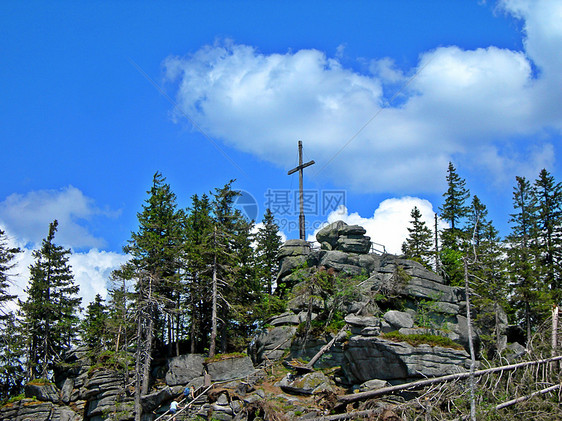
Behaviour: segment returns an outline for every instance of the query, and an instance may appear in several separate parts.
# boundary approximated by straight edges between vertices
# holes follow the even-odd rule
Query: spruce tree
[[[410,214],[413,219],[410,221],[411,227],[407,228],[409,233],[408,237],[402,246],[402,252],[405,258],[417,261],[421,263],[428,268],[430,268],[430,262],[432,255],[432,232],[426,225],[425,221],[422,220],[422,214],[415,205]]]
[[[211,282],[213,257],[212,250],[212,235],[214,228],[214,222],[212,214],[212,205],[208,196],[204,193],[200,198],[197,194],[192,196],[192,204],[187,213],[185,228],[185,240],[183,255],[184,280],[186,297],[188,311],[189,333],[191,352],[202,352],[204,348],[208,346],[208,333],[211,329]]]
[[[0,401],[17,394],[21,392],[25,375],[25,371],[21,358],[24,353],[21,332],[21,327],[19,322],[13,313],[7,306],[10,301],[17,297],[9,293],[10,278],[11,272],[15,265],[14,260],[17,254],[21,252],[19,248],[9,246],[5,232],[0,229]]]
[[[0,401],[19,394],[23,391],[24,382],[26,373],[22,356],[25,354],[24,339],[22,333],[22,328],[19,321],[13,313],[9,313],[5,318],[0,321]]]
[[[449,223],[450,228],[444,230],[442,236],[443,248],[448,248],[454,250],[461,250],[464,239],[464,234],[461,225],[462,221],[466,218],[469,209],[466,202],[470,194],[466,186],[466,182],[457,173],[453,164],[449,162],[446,179],[448,187],[447,191],[443,194],[444,200],[443,206],[439,208],[441,213],[440,218]]]
[[[27,360],[27,373],[28,379],[33,379],[38,377],[49,378],[54,365],[59,361],[63,351],[70,349],[76,334],[76,328],[79,321],[78,314],[81,298],[77,296],[79,288],[75,283],[71,268],[68,262],[71,251],[54,243],[54,237],[59,223],[55,220],[49,227],[49,234],[42,242],[41,248],[33,252],[34,262],[30,267],[30,281],[26,290],[27,300],[19,303],[22,314],[24,332],[26,336]]]
[[[131,232],[131,238],[123,251],[131,256],[130,261],[123,267],[121,272],[123,276],[132,276],[136,281],[136,291],[150,293],[151,299],[157,300],[166,312],[165,316],[159,312],[152,314],[155,329],[154,336],[161,344],[166,343],[171,344],[173,335],[173,314],[178,301],[180,257],[183,240],[183,211],[177,211],[176,197],[160,172],[156,172],[153,177],[153,185],[147,192],[149,196],[142,207],[142,211],[137,214],[139,225],[138,232]],[[142,283],[150,281],[150,288]],[[139,297],[141,301],[145,298]]]
[[[94,300],[88,304],[83,320],[81,322],[82,342],[95,351],[101,351],[105,349],[108,344],[108,311],[103,299],[100,294],[96,294]]]
[[[536,222],[537,244],[539,255],[539,266],[538,270],[542,283],[550,288],[551,293],[555,303],[559,305],[562,298],[560,267],[562,256],[562,241],[561,237],[562,223],[562,189],[561,184],[556,182],[553,176],[547,171],[544,168],[540,173],[538,178],[535,182],[533,188],[534,195],[536,199]]]
[[[0,229],[0,319],[7,318],[9,313],[6,308],[7,303],[17,297],[14,295],[10,295],[8,291],[10,281],[9,280],[10,271],[15,266],[13,261],[17,254],[22,251],[18,248],[9,246],[8,243],[5,232]]]
[[[442,195],[445,198],[443,206],[439,208],[441,213],[440,218],[449,223],[450,227],[442,231],[441,236],[442,243],[441,248],[440,259],[442,264],[441,267],[448,282],[452,285],[462,285],[464,276],[462,259],[464,255],[466,243],[466,235],[461,225],[468,213],[468,208],[466,202],[469,196],[469,192],[465,185],[467,183],[457,173],[454,165],[450,162],[448,167],[446,179],[448,187],[447,191]]]
[[[273,283],[277,276],[279,269],[279,264],[277,259],[277,255],[282,244],[281,236],[279,234],[279,228],[275,221],[274,216],[269,208],[267,208],[262,221],[263,226],[259,228],[256,237],[256,251],[258,271],[260,277],[266,293],[272,296],[273,292]]]
[[[533,326],[544,316],[547,309],[549,300],[545,296],[544,286],[540,284],[540,280],[537,276],[538,258],[537,260],[536,198],[530,182],[523,177],[517,176],[516,185],[513,190],[513,201],[514,213],[510,215],[511,231],[507,238],[507,249],[510,280],[512,291],[511,301],[516,313],[519,322],[523,326],[527,336],[527,341],[530,340]]]

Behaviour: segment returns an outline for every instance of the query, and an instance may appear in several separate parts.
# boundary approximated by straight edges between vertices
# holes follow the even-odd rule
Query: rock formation
[[[335,392],[341,387],[358,389],[377,388],[428,376],[440,376],[466,370],[469,362],[465,295],[462,289],[446,285],[441,278],[418,263],[391,255],[371,253],[371,243],[363,228],[338,221],[322,229],[316,236],[321,249],[313,249],[307,241],[288,240],[279,251],[280,267],[277,283],[297,292],[313,276],[341,277],[353,280],[352,294],[340,299],[337,310],[343,326],[338,335],[333,330],[303,334],[304,328],[326,311],[326,305],[334,305],[335,296],[322,297],[312,294],[295,294],[288,304],[287,311],[268,320],[262,331],[255,336],[248,350],[249,356],[206,361],[203,355],[189,354],[172,358],[153,368],[154,388],[141,401],[146,421],[153,419],[167,411],[171,400],[180,395],[186,385],[198,388],[205,384],[205,373],[214,382],[222,382],[207,396],[202,396],[183,418],[199,415],[225,421],[252,418],[248,414],[274,401],[279,403],[290,418],[298,414],[323,415],[307,407],[298,397]],[[102,364],[93,365],[85,350],[80,348],[68,354],[64,366],[56,374],[56,384],[28,384],[25,390],[25,398],[9,403],[0,409],[0,420],[31,421],[53,420],[70,421],[133,420],[132,373]],[[323,372],[310,372],[310,366],[303,373],[289,374],[275,385],[281,391],[273,395],[255,385],[267,375],[261,365],[282,359],[286,361],[300,357],[309,360],[336,337],[334,342],[313,367],[331,369]],[[442,336],[451,341],[445,346],[429,339]],[[415,337],[419,342],[407,341]]]

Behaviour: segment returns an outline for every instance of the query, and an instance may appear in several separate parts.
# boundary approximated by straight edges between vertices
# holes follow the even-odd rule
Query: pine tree
[[[417,261],[421,263],[428,268],[430,268],[430,262],[432,255],[432,232],[426,225],[425,221],[421,220],[422,214],[415,205],[410,214],[413,219],[410,221],[411,227],[407,228],[409,233],[408,237],[402,246],[402,252],[405,258]]]
[[[259,275],[265,288],[265,292],[270,295],[273,293],[273,283],[279,271],[279,267],[277,255],[282,244],[282,240],[279,232],[279,228],[275,221],[274,216],[269,208],[267,208],[262,221],[263,226],[259,228],[256,237],[256,252]]]
[[[0,319],[7,318],[8,316],[8,312],[5,307],[8,302],[17,297],[14,295],[10,295],[8,291],[10,281],[9,280],[9,272],[14,266],[13,261],[17,254],[22,251],[18,248],[9,246],[7,240],[6,236],[4,231],[0,229]]]
[[[0,323],[0,401],[19,394],[23,391],[25,376],[25,369],[22,355],[25,355],[25,350],[21,326],[14,313],[9,313]]]
[[[445,199],[443,206],[439,208],[441,213],[441,219],[449,223],[451,227],[444,230],[442,236],[443,248],[448,248],[452,250],[461,250],[464,239],[464,234],[460,225],[468,213],[468,208],[465,203],[470,194],[466,186],[466,182],[457,173],[453,164],[449,162],[446,179],[448,187],[447,191],[442,195]]]
[[[10,281],[10,272],[14,267],[15,263],[13,262],[17,254],[22,251],[18,248],[9,246],[5,232],[0,229],[0,402],[10,396],[16,395],[20,393],[22,389],[25,376],[25,370],[22,362],[23,346],[20,326],[19,322],[13,313],[7,308],[7,304],[17,297],[8,292]]]
[[[131,238],[124,248],[124,252],[130,255],[131,259],[122,270],[123,275],[128,274],[136,279],[138,291],[146,288],[141,283],[150,279],[151,284],[152,298],[158,301],[166,312],[165,316],[158,312],[152,315],[154,319],[155,337],[161,344],[166,343],[171,344],[173,336],[173,314],[178,301],[180,257],[183,240],[183,211],[177,211],[176,197],[162,175],[158,171],[153,177],[153,185],[148,192],[149,196],[142,208],[142,212],[137,214],[139,225],[138,232],[131,232]]]
[[[531,184],[523,177],[516,177],[516,185],[513,192],[513,206],[515,211],[510,217],[509,221],[512,225],[511,232],[507,238],[509,273],[513,293],[511,298],[512,304],[516,311],[516,315],[526,331],[527,338],[529,342],[532,332],[532,328],[544,315],[548,302],[544,295],[544,288],[537,277],[537,263],[536,200]]]
[[[464,220],[468,213],[468,208],[465,203],[469,196],[469,190],[465,187],[466,183],[465,180],[459,177],[453,164],[450,162],[448,168],[446,179],[448,186],[447,192],[442,195],[445,199],[443,206],[440,209],[442,219],[449,223],[450,227],[442,231],[441,236],[442,243],[440,259],[442,264],[441,267],[445,277],[451,285],[462,285],[464,282],[464,272],[462,260],[464,255],[466,243],[466,236],[465,232],[460,225]]]
[[[108,311],[103,299],[100,294],[96,294],[94,300],[87,306],[84,318],[81,322],[82,341],[93,350],[98,351],[105,349],[108,344],[107,338],[108,322]]]
[[[40,249],[33,252],[35,262],[30,267],[30,282],[26,290],[27,300],[19,303],[22,312],[27,351],[27,371],[28,379],[33,379],[38,377],[49,378],[49,374],[55,363],[59,361],[63,351],[70,349],[76,334],[76,330],[79,320],[77,314],[81,300],[78,296],[79,287],[74,284],[74,277],[68,262],[70,251],[53,243],[54,237],[59,223],[55,220],[49,227],[49,232]]]
[[[562,189],[561,184],[556,182],[553,176],[552,177],[544,168],[540,173],[538,178],[535,182],[533,188],[533,192],[536,199],[536,213],[537,245],[539,253],[539,261],[540,265],[539,270],[541,281],[544,285],[549,286],[551,292],[555,303],[559,304],[562,297],[560,267],[562,256],[561,229],[562,231]]]
[[[208,338],[207,334],[211,329],[211,305],[210,300],[211,294],[212,254],[211,245],[214,222],[212,214],[212,206],[208,196],[204,193],[200,199],[198,195],[192,196],[192,205],[187,214],[185,228],[184,261],[184,279],[189,319],[189,333],[191,352],[201,351],[208,346]]]
[[[500,240],[498,231],[487,218],[488,212],[486,206],[474,195],[468,215],[467,233],[471,239],[471,247],[467,252],[470,264],[469,270],[471,279],[471,284],[474,289],[473,303],[477,311],[475,322],[480,329],[480,338],[482,342],[481,352],[489,358],[495,357],[497,353],[502,351],[505,344],[501,342],[504,332],[499,331],[502,321],[500,317],[507,305],[508,292],[504,258],[505,253]]]

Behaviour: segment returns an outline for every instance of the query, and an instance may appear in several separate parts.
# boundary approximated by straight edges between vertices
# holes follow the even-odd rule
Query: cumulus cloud
[[[30,243],[32,247],[40,243],[42,239],[46,237],[49,225],[54,219],[58,220],[59,225],[56,237],[58,243],[67,247],[80,248],[100,247],[105,244],[104,240],[93,235],[84,224],[97,215],[111,216],[111,213],[99,209],[91,198],[87,197],[78,189],[72,186],[59,190],[46,190],[34,191],[24,194],[12,194],[0,203],[0,225],[4,226],[8,232],[14,233],[23,244]]]
[[[501,9],[525,21],[524,52],[492,47],[464,50],[455,46],[441,47],[422,53],[416,68],[398,69],[391,57],[373,58],[369,74],[362,74],[342,66],[338,58],[313,49],[277,54],[262,54],[255,47],[228,42],[204,47],[187,57],[168,57],[164,63],[166,81],[177,83],[177,103],[209,134],[239,149],[286,168],[294,162],[296,140],[302,139],[306,145],[307,154],[317,160],[316,175],[358,191],[404,193],[440,192],[448,161],[463,161],[493,177],[501,167],[507,171],[527,166],[527,154],[534,153],[536,172],[552,162],[552,158],[536,151],[552,148],[552,141],[545,132],[562,129],[562,112],[559,106],[562,94],[559,76],[562,66],[559,52],[562,48],[561,4],[546,0],[537,2],[519,1],[501,3]],[[400,85],[403,89],[393,103],[389,101]],[[528,139],[541,135],[540,145]]]
[[[375,248],[381,251],[385,251],[394,254],[400,254],[402,244],[408,236],[408,229],[411,218],[410,213],[416,205],[422,214],[421,220],[425,222],[427,227],[433,230],[435,213],[432,204],[427,200],[415,197],[405,196],[406,197],[388,199],[381,202],[379,206],[371,217],[362,217],[357,212],[349,213],[348,209],[343,206],[339,209],[330,213],[327,219],[327,223],[332,223],[340,219],[350,225],[359,225],[365,228],[367,232],[366,235],[371,237],[371,241],[375,243]],[[313,234],[308,236],[308,241],[315,241],[316,233],[322,228],[318,228]],[[446,224],[439,220],[438,225],[439,229],[446,227]]]

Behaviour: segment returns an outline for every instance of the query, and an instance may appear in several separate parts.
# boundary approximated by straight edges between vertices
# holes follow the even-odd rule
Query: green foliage
[[[454,286],[464,286],[464,271],[463,258],[465,254],[461,251],[446,248],[441,250],[440,254],[441,258],[440,259],[441,261],[445,279],[449,285]]]
[[[464,233],[460,226],[461,222],[465,219],[468,213],[468,208],[465,203],[469,196],[469,191],[466,187],[466,182],[457,173],[453,164],[449,162],[446,179],[448,187],[447,191],[443,195],[444,199],[444,203],[439,209],[441,213],[441,219],[449,223],[450,228],[444,230],[441,235],[443,248],[448,248],[456,251],[460,249],[464,240]]]
[[[88,371],[88,375],[90,375],[96,371],[101,370],[111,370],[115,371],[134,370],[134,359],[131,354],[122,351],[116,352],[110,350],[106,350],[100,353],[91,352],[90,356],[93,362]]]
[[[440,295],[437,294],[429,299],[423,299],[418,302],[416,307],[416,324],[421,327],[429,329],[439,329],[442,327],[442,323],[437,322],[436,317],[435,317],[438,310],[438,303],[440,299]]]
[[[97,294],[92,302],[87,307],[84,318],[81,322],[82,340],[84,344],[95,350],[100,350],[108,344],[108,312],[101,295]]]
[[[421,221],[422,215],[418,208],[415,206],[412,210],[410,215],[413,219],[410,221],[411,227],[407,228],[409,233],[408,237],[402,246],[402,252],[405,258],[422,263],[426,268],[430,269],[430,261],[433,254],[432,247],[432,231],[425,225],[425,221]]]
[[[79,320],[77,314],[81,300],[78,296],[79,287],[74,284],[74,279],[69,262],[70,251],[53,243],[54,237],[59,223],[55,220],[50,226],[47,238],[43,240],[41,248],[33,252],[34,262],[30,267],[30,281],[26,291],[28,300],[19,302],[23,318],[23,331],[26,336],[27,348],[27,362],[30,379],[41,377],[47,378],[55,363],[59,361],[60,355],[72,345]]]
[[[270,296],[273,292],[273,283],[277,276],[279,269],[277,255],[282,244],[278,226],[275,222],[274,217],[269,208],[267,208],[262,221],[263,226],[259,228],[256,237],[256,255],[257,273],[262,283],[264,289]]]
[[[464,349],[461,345],[456,343],[447,337],[437,335],[429,334],[412,334],[408,335],[402,334],[397,331],[392,331],[381,335],[382,338],[397,342],[406,342],[413,346],[417,346],[423,344],[427,344],[431,346],[437,346],[455,349],[460,350]]]

